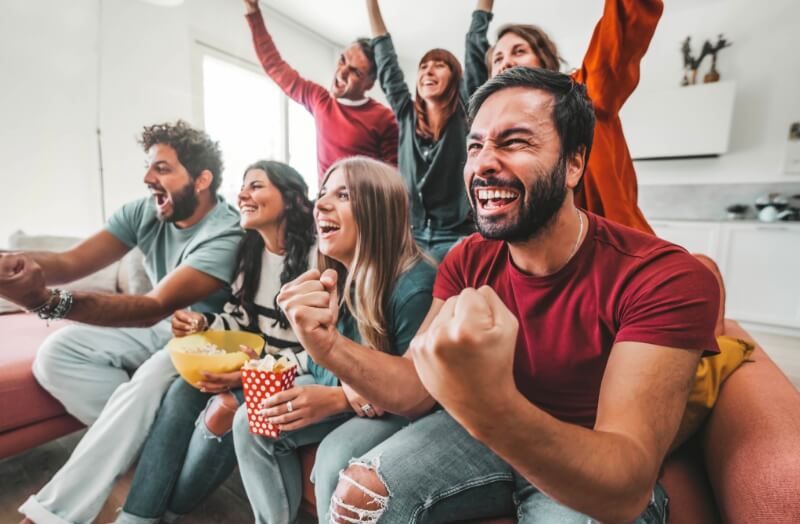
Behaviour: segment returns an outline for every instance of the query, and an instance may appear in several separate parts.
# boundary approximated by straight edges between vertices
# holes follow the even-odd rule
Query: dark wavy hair
[[[204,131],[193,128],[183,120],[179,120],[173,124],[167,123],[145,126],[139,141],[146,153],[155,144],[167,144],[175,150],[179,161],[186,169],[193,180],[197,179],[204,170],[212,172],[212,181],[209,189],[212,196],[215,196],[222,181],[223,164],[222,155],[218,142],[214,141]]]
[[[284,204],[282,219],[285,224],[284,248],[285,252],[284,262],[280,277],[281,285],[295,279],[308,269],[310,251],[316,240],[316,231],[313,218],[313,205],[308,197],[308,188],[302,176],[292,167],[281,162],[265,160],[260,160],[247,167],[245,174],[250,170],[257,169],[265,171],[270,182],[280,191]],[[239,245],[236,262],[237,274],[242,274],[242,286],[233,294],[240,305],[247,313],[251,323],[257,322],[257,313],[255,309],[255,296],[260,284],[262,260],[265,244],[260,234],[253,230],[247,230]],[[277,295],[273,299],[273,306],[279,316],[274,323],[285,329],[290,326],[288,320],[278,306]]]

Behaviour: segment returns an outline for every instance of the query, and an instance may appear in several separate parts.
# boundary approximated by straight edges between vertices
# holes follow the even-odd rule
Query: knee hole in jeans
[[[234,416],[238,407],[238,402],[235,396],[229,392],[225,392],[213,396],[210,401],[204,415],[204,423],[207,429],[215,436],[222,437],[232,429]]]
[[[339,482],[331,499],[330,512],[331,523],[357,523],[372,524],[376,523],[385,510],[390,496],[388,489],[378,473],[379,459],[375,458],[369,463],[361,461],[352,461],[350,465],[339,474]]]

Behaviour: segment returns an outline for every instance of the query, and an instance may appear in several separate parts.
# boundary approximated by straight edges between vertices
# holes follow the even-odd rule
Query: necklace
[[[576,208],[576,212],[579,219],[579,230],[575,244],[565,264],[569,262],[573,258],[577,251],[579,246],[583,231],[583,224],[582,215],[580,211]]]

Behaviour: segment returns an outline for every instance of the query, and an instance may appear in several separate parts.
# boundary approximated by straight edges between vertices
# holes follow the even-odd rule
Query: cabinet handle
[[[757,231],[758,230],[765,231],[788,231],[789,229],[788,227],[784,226],[756,226]]]

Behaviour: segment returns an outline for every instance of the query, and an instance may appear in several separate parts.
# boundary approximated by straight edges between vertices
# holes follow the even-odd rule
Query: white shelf
[[[631,155],[636,160],[715,156],[725,153],[728,149],[735,94],[735,82],[718,82],[646,92],[635,91],[622,108],[620,115]]]

